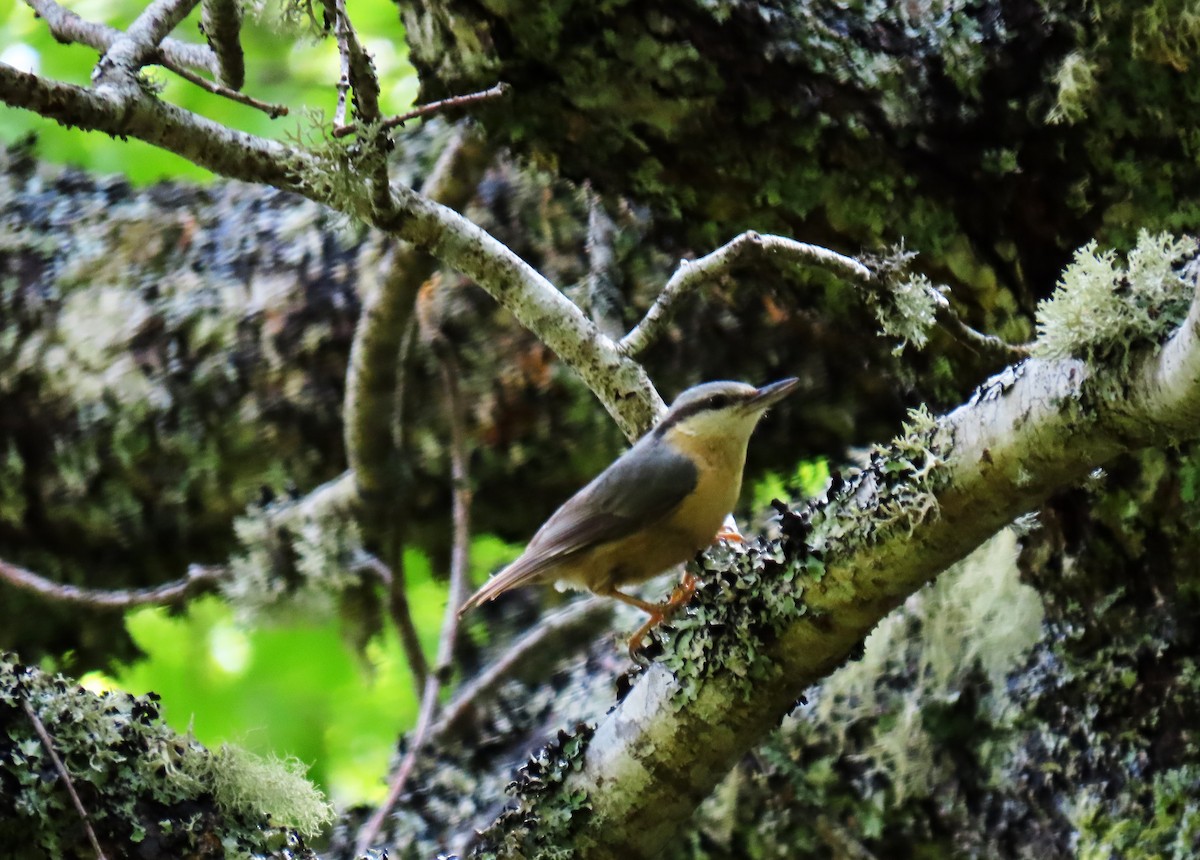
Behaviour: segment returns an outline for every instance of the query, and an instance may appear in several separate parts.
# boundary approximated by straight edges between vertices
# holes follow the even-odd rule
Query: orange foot
[[[714,537],[714,542],[722,540],[738,543],[744,543],[745,539],[738,529],[735,522],[730,518],[720,529]]]
[[[651,617],[630,637],[628,649],[630,656],[635,662],[640,662],[641,642],[657,625],[668,619],[680,608],[687,605],[695,593],[698,582],[694,575],[685,570],[680,582],[674,589],[670,598],[665,603],[644,607]]]

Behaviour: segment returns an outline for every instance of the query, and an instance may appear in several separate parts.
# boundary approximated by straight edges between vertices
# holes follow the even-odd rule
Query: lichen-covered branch
[[[302,774],[303,766],[294,761],[268,761],[230,746],[211,752],[189,737],[176,734],[163,723],[156,696],[136,698],[120,692],[92,693],[63,678],[17,662],[12,654],[0,652],[0,771],[6,786],[6,803],[0,806],[0,828],[7,845],[48,856],[87,856],[99,844],[112,856],[124,857],[151,850],[155,856],[194,856],[211,852],[213,845],[233,845],[254,856],[316,858],[303,841],[319,832],[332,819],[332,810]],[[71,772],[72,797],[69,803],[58,779],[29,778],[32,774]],[[86,810],[87,827],[81,827],[79,806]]]
[[[917,412],[904,433],[851,480],[835,482],[825,497],[801,513],[784,511],[781,541],[734,553],[713,567],[718,576],[701,594],[691,617],[664,639],[665,653],[614,712],[601,722],[577,763],[568,763],[561,790],[534,801],[551,842],[569,835],[580,857],[656,857],[735,762],[779,723],[808,686],[839,666],[876,623],[907,596],[1055,490],[1073,484],[1121,452],[1163,440],[1200,437],[1195,415],[1200,405],[1200,341],[1196,339],[1197,293],[1185,322],[1161,350],[1143,350],[1101,368],[1073,358],[1029,360],[990,380],[965,404],[939,420]],[[495,856],[512,856],[512,845],[536,857],[540,838],[537,824],[492,846]],[[1148,396],[1130,393],[1131,383],[1151,377],[1162,381]]]

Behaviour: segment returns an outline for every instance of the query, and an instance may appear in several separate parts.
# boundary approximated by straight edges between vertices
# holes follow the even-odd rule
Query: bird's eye
[[[709,398],[709,408],[715,410],[723,409],[729,405],[731,401],[729,396],[724,394],[716,394]]]

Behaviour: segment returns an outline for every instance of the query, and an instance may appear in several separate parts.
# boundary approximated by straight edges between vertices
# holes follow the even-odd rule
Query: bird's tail
[[[492,600],[501,594],[513,588],[529,583],[538,578],[540,573],[547,567],[545,560],[525,554],[492,577],[464,602],[457,613],[460,619],[467,613],[481,604]]]

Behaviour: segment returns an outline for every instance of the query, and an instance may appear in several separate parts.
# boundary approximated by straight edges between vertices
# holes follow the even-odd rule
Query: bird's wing
[[[529,583],[546,570],[566,557],[625,536],[664,517],[684,500],[697,484],[698,474],[693,462],[663,444],[646,437],[612,464],[595,479],[560,507],[533,537],[522,556],[490,580],[463,605],[463,612],[512,588]]]

